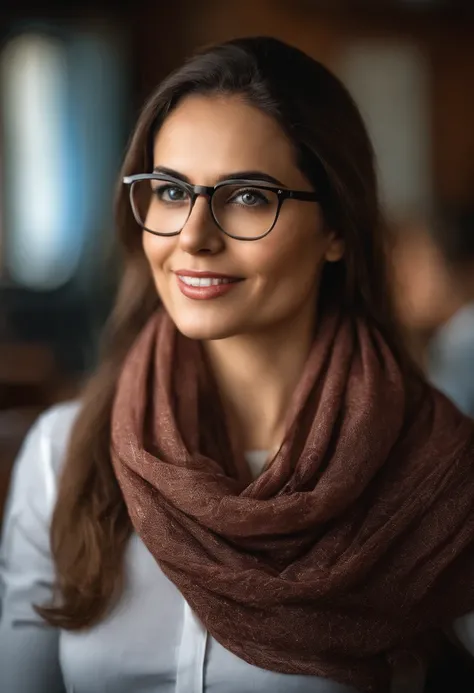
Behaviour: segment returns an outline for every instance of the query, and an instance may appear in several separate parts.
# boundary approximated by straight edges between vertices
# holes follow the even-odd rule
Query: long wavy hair
[[[380,213],[372,147],[358,109],[344,86],[328,69],[299,50],[272,38],[242,38],[201,50],[162,83],[144,106],[128,149],[120,176],[152,171],[152,146],[157,130],[181,100],[192,94],[241,95],[247,102],[274,118],[293,142],[299,168],[322,195],[322,208],[328,227],[336,230],[345,241],[345,256],[339,263],[326,263],[321,284],[320,296],[337,296],[347,309],[362,316],[382,333],[408,378],[410,367],[395,320],[388,285],[384,231]],[[82,394],[80,411],[74,425],[60,479],[51,529],[51,547],[57,575],[57,593],[53,604],[36,608],[46,621],[60,628],[75,630],[98,623],[123,590],[124,554],[132,529],[122,495],[113,470],[109,452],[111,411],[118,375],[131,345],[160,302],[142,248],[141,230],[132,216],[126,187],[119,184],[116,202],[116,225],[123,256],[123,271],[114,307],[105,329],[101,361]]]

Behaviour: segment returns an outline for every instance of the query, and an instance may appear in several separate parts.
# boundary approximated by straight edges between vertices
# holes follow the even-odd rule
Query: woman
[[[146,692],[317,691],[327,693],[398,690],[399,683],[421,691],[424,659],[432,649],[435,634],[474,608],[473,424],[424,383],[401,348],[387,297],[381,228],[371,147],[357,109],[342,85],[325,68],[297,50],[272,39],[235,40],[200,53],[163,83],[142,112],[125,161],[116,217],[125,254],[123,279],[109,324],[104,358],[79,403],[61,406],[45,414],[31,432],[17,464],[5,525],[3,566],[2,663],[7,692]],[[455,621],[458,634],[469,645],[470,616]]]

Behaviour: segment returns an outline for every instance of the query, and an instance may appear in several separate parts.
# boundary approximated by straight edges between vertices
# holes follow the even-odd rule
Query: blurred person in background
[[[439,279],[440,284],[445,277],[444,319],[436,331],[429,344],[427,365],[429,377],[435,385],[455,402],[460,409],[474,418],[474,206],[441,212],[431,226],[434,241],[441,254],[445,268]]]
[[[442,631],[452,627],[465,648],[474,653],[474,424],[426,383],[404,348],[391,304],[372,148],[358,110],[343,85],[321,64],[273,38],[240,39],[202,51],[164,81],[143,109],[125,160],[117,203],[118,236],[124,253],[123,277],[106,333],[102,361],[79,401],[49,410],[33,428],[16,463],[5,520],[1,559],[0,669],[5,693],[130,693],[241,693],[245,691],[342,693],[423,690],[426,665]]]
[[[407,331],[408,340],[415,356],[433,384],[453,400],[460,409],[470,416],[474,416],[474,207],[467,206],[454,208],[444,206],[428,221],[408,224],[395,230],[395,243],[392,263],[393,267],[396,305],[400,319]]]
[[[440,250],[435,244],[425,219],[415,218],[396,224],[390,230],[390,279],[397,316],[404,331],[404,341],[417,364],[425,373],[427,368],[428,348],[429,343],[438,328],[447,318],[446,302],[448,295],[447,286],[449,279],[447,269]]]

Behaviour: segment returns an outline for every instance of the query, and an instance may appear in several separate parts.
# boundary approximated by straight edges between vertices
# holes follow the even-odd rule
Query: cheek
[[[153,275],[157,278],[165,268],[167,261],[173,252],[176,244],[176,241],[174,237],[166,238],[158,237],[144,231],[142,238],[142,245],[144,253],[152,271]]]
[[[314,284],[324,261],[324,255],[326,247],[325,236],[312,224],[304,223],[294,224],[286,226],[274,236],[270,235],[265,239],[267,243],[259,249],[261,253],[260,263],[261,261],[262,272],[271,283],[278,283],[287,290],[289,285],[295,288],[308,287],[308,284]]]

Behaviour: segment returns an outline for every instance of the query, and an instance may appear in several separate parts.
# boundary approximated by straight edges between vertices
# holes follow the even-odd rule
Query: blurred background
[[[314,0],[192,0],[115,2],[70,0],[66,3],[0,0],[0,515],[12,464],[26,431],[41,410],[58,401],[72,398],[95,362],[99,334],[112,299],[116,277],[112,204],[118,169],[136,117],[149,91],[196,46],[243,35],[268,34],[295,44],[330,67],[343,79],[361,108],[375,145],[392,255],[392,282],[395,300],[413,353],[430,377],[466,410],[474,416],[474,192],[474,3],[470,0],[357,0],[321,2]]]

